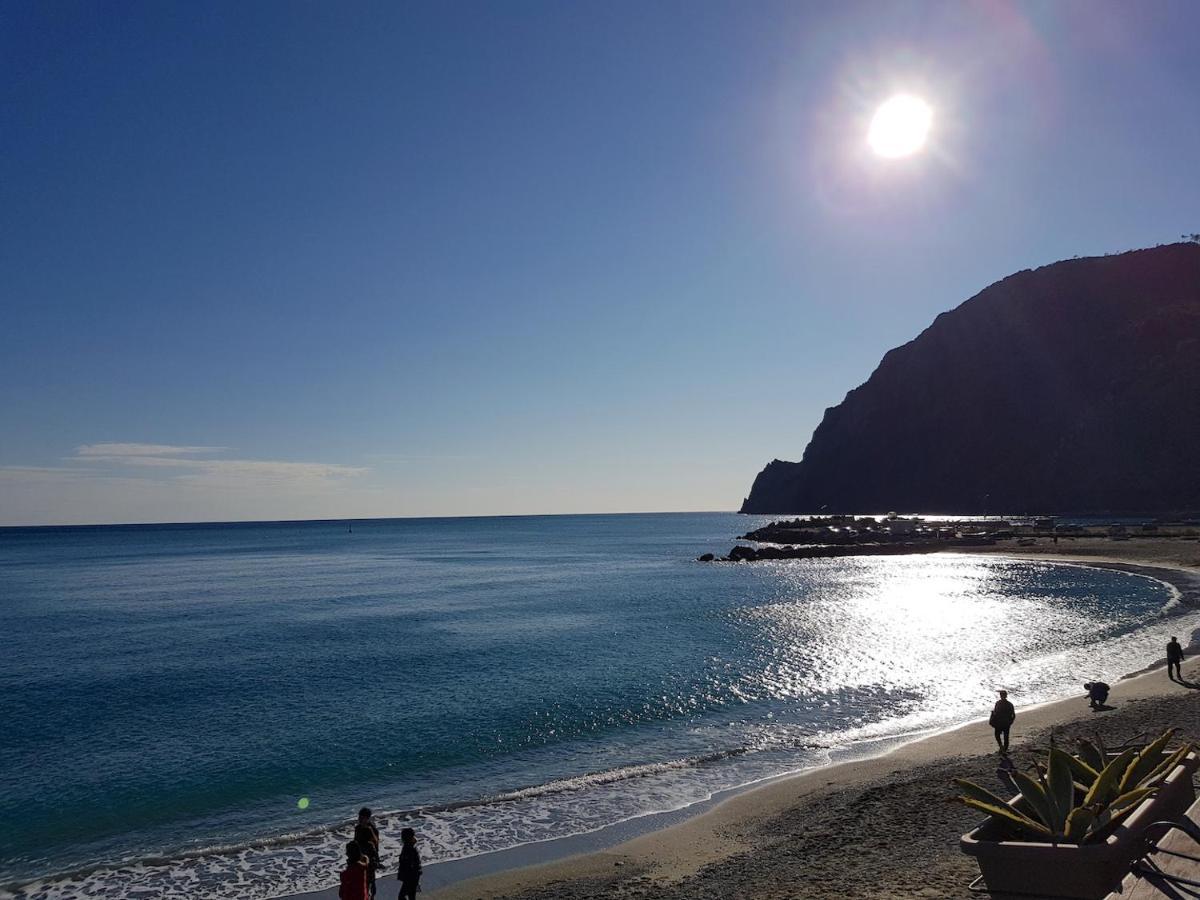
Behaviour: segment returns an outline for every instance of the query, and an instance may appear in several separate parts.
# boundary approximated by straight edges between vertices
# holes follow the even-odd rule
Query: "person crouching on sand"
[[[347,866],[341,873],[340,877],[339,900],[369,900],[368,875],[368,858],[362,851],[357,842],[352,841],[346,844]]]
[[[419,854],[416,847],[416,837],[414,829],[409,826],[401,830],[402,849],[400,855],[398,878],[400,885],[398,900],[415,900],[416,894],[420,889],[419,882],[422,871],[422,867]]]
[[[1097,681],[1084,684],[1084,688],[1087,692],[1090,703],[1090,707],[1094,710],[1103,709],[1110,690],[1109,685],[1103,682]]]
[[[1015,710],[1013,705],[1007,698],[1007,691],[999,690],[999,699],[996,703],[989,718],[989,724],[994,730],[996,740],[1000,754],[1007,754],[1009,746],[1009,735],[1010,729],[1015,719]]]

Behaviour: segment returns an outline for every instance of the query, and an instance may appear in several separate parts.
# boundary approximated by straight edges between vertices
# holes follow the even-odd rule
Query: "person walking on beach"
[[[416,837],[414,829],[406,826],[401,832],[402,847],[400,855],[398,878],[400,885],[398,900],[416,900],[416,894],[420,890],[419,883],[422,871],[422,867],[419,854],[416,847]]]
[[[1009,733],[1012,725],[1015,720],[1015,710],[1013,705],[1007,698],[1007,691],[999,690],[999,699],[996,703],[989,718],[989,725],[994,729],[996,741],[1001,755],[1007,755],[1009,747]]]
[[[339,900],[369,900],[368,875],[368,859],[356,841],[352,841],[346,844],[347,865],[340,875]]]
[[[376,894],[376,871],[380,865],[379,842],[379,832],[372,819],[372,810],[364,807],[359,812],[358,820],[355,829],[354,840],[368,860],[367,871],[367,878],[370,898],[374,898]]]
[[[1167,646],[1168,677],[1172,680],[1176,680],[1182,682],[1181,668],[1181,664],[1184,658],[1183,648],[1179,643],[1176,636],[1172,636]]]

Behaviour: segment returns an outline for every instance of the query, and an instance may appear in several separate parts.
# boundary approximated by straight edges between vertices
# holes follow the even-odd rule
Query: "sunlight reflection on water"
[[[906,714],[914,727],[953,722],[985,710],[995,689],[1008,688],[1018,705],[1040,702],[1094,677],[1110,680],[1157,660],[1168,634],[1182,624],[1156,615],[1166,603],[1160,582],[1128,576],[1129,596],[1101,588],[1112,584],[1087,568],[960,556],[868,557],[838,562],[826,580],[812,569],[778,566],[781,596],[773,603],[739,609],[734,615],[764,662],[759,672],[744,675],[738,688],[745,698],[803,702],[812,695],[858,689],[874,696],[876,726],[895,727]],[[881,716],[879,706],[892,708]],[[1147,582],[1160,590],[1146,590]]]

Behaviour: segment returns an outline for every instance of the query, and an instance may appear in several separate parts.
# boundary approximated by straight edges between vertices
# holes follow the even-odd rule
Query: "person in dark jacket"
[[[1181,664],[1184,658],[1183,648],[1179,643],[1176,636],[1172,636],[1167,646],[1168,677],[1172,680],[1177,680],[1182,682],[1181,668]]]
[[[1088,696],[1090,703],[1090,707],[1094,710],[1103,709],[1110,690],[1109,685],[1103,682],[1097,681],[1084,684],[1084,689],[1088,692]]]
[[[373,821],[371,809],[365,807],[360,810],[354,834],[354,841],[368,860],[367,868],[369,892],[371,898],[376,897],[376,871],[380,865],[379,842],[379,832]]]
[[[1009,746],[1009,731],[1015,719],[1015,710],[1013,705],[1007,698],[1007,691],[999,690],[999,699],[996,703],[989,718],[989,725],[994,729],[996,741],[1001,754],[1006,756]]]
[[[400,885],[398,900],[415,900],[417,892],[420,890],[419,883],[422,871],[422,867],[419,854],[416,847],[416,837],[414,829],[406,826],[401,832],[402,849],[400,855],[398,878]]]

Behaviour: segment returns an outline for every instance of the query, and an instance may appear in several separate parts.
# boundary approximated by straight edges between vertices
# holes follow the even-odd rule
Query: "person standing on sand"
[[[1009,735],[1010,729],[1015,719],[1015,710],[1013,705],[1007,698],[1007,691],[999,690],[999,699],[996,703],[989,718],[989,725],[994,729],[996,741],[1001,754],[1006,755],[1009,747]]]
[[[1184,654],[1183,649],[1179,643],[1176,636],[1172,636],[1167,646],[1168,677],[1172,680],[1177,680],[1182,682],[1181,668],[1181,664],[1184,658]]]
[[[401,832],[402,849],[400,855],[398,878],[400,885],[398,900],[416,900],[416,894],[420,890],[419,883],[422,871],[422,867],[419,854],[416,847],[416,838],[414,828],[406,827]]]
[[[351,841],[346,846],[346,852],[347,856],[346,867],[340,874],[339,900],[369,900],[368,877],[368,858],[363,853],[357,842]]]
[[[367,876],[370,898],[374,898],[376,894],[376,871],[380,865],[379,842],[379,832],[372,819],[372,811],[365,807],[360,810],[354,834],[354,841],[368,859]]]

